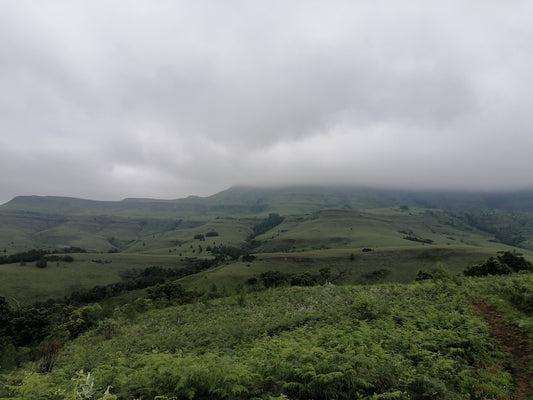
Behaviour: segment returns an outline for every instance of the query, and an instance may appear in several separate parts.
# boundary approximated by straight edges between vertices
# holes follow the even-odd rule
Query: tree
[[[288,282],[289,276],[283,272],[271,270],[261,273],[260,278],[266,288],[276,287]]]
[[[504,251],[502,254],[497,256],[498,261],[502,264],[506,265],[510,268],[515,272],[522,271],[533,271],[533,264],[525,259],[520,253],[512,252],[508,251]]]
[[[324,267],[319,270],[319,272],[320,276],[324,282],[326,282],[330,279],[331,275],[331,268],[329,267]]]
[[[503,275],[507,275],[514,272],[525,271],[533,271],[533,264],[525,259],[520,253],[505,251],[495,258],[491,257],[483,263],[468,268],[464,271],[464,275],[469,276]]]
[[[10,307],[5,298],[0,296],[0,338],[5,336],[9,333],[12,319],[13,317],[13,313]]]
[[[47,260],[43,258],[39,260],[38,260],[35,265],[36,267],[41,268],[46,268],[47,266]]]
[[[314,277],[310,272],[303,272],[302,274],[296,275],[291,278],[291,285],[294,286],[313,286],[317,284],[317,280],[315,275]]]

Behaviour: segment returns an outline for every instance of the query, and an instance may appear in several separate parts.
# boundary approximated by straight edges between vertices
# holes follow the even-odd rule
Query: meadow
[[[450,273],[447,277],[419,283],[360,286],[337,286],[329,284],[310,288],[294,287],[243,293],[223,298],[205,299],[184,305],[156,302],[146,305],[149,309],[133,314],[120,307],[99,325],[67,343],[58,353],[52,372],[38,373],[39,361],[6,375],[0,389],[3,399],[75,399],[85,389],[88,399],[173,399],[346,399],[507,399],[517,394],[518,380],[508,367],[514,360],[490,334],[490,323],[473,304],[486,304],[497,309],[513,329],[519,329],[531,338],[533,331],[533,274],[522,274],[509,277],[462,278]],[[528,358],[528,373],[531,378],[531,364]],[[106,332],[106,324],[113,327]]]
[[[524,272],[483,278],[462,276],[464,271],[502,254],[533,259],[533,214],[519,196],[416,194],[393,192],[303,187],[265,190],[236,187],[207,198],[192,197],[174,201],[130,199],[119,202],[101,202],[62,198],[20,197],[0,208],[0,399],[109,399],[495,399],[527,399],[532,393],[531,360],[533,274]],[[5,263],[10,257],[39,248],[49,261]]]

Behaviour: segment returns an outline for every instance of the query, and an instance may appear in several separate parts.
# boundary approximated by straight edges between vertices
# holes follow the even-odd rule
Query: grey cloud
[[[528,105],[533,89],[529,68],[533,60],[533,31],[528,20],[533,8],[528,1],[488,1],[432,3],[421,1],[385,5],[345,1],[193,2],[129,2],[127,7],[120,1],[75,2],[59,1],[43,3],[26,1],[0,3],[0,117],[3,125],[0,158],[3,171],[14,171],[0,180],[1,202],[22,193],[73,195],[92,198],[118,198],[136,196],[174,198],[194,193],[205,195],[235,184],[335,183],[490,189],[530,187],[531,114]]]

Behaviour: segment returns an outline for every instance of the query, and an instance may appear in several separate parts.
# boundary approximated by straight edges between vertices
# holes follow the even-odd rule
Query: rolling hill
[[[532,293],[530,272],[482,278],[461,277],[462,271],[500,253],[533,258],[533,212],[530,206],[531,193],[419,193],[364,189],[300,187],[269,189],[237,187],[206,198],[194,197],[177,200],[129,199],[113,203],[56,197],[17,197],[0,208],[0,399],[175,399],[337,399],[350,398],[373,399],[502,399],[531,393]],[[19,257],[37,254],[40,259],[26,262]],[[421,270],[428,274],[423,281],[415,282]],[[500,333],[512,332],[513,340]]]
[[[206,198],[192,197],[176,200],[131,199],[114,202],[104,202],[69,198],[32,196],[18,197],[0,207],[0,247],[9,252],[22,251],[31,248],[83,247],[91,251],[165,251],[188,239],[187,235],[204,231],[212,226],[228,231],[234,230],[235,218],[239,219],[238,228],[243,231],[254,225],[254,220],[274,212],[288,218],[280,235],[261,249],[268,251],[303,249],[324,246],[328,247],[365,246],[392,246],[405,244],[396,231],[409,231],[441,244],[456,242],[485,246],[487,240],[526,249],[530,248],[533,235],[533,192],[495,193],[404,192],[372,189],[301,187],[266,189],[235,187]],[[243,235],[233,235],[228,241],[234,244],[243,240]],[[351,234],[340,229],[337,234],[331,231],[349,224],[352,230]],[[330,228],[319,231],[312,227],[312,221]],[[138,247],[143,241],[145,249]],[[338,222],[346,217],[345,223]]]
[[[58,197],[20,196],[0,206],[0,249],[4,257],[33,249],[44,249],[52,252],[66,248],[83,248],[89,255],[75,255],[73,264],[51,263],[46,271],[38,271],[44,284],[32,285],[32,265],[22,269],[18,264],[2,265],[0,295],[13,297],[25,303],[68,294],[73,288],[86,289],[120,280],[120,272],[130,268],[140,269],[155,265],[180,266],[189,258],[211,259],[216,248],[236,248],[256,256],[253,262],[230,258],[216,268],[184,279],[184,283],[203,290],[214,284],[233,290],[248,279],[268,270],[292,271],[317,273],[324,266],[331,268],[339,283],[373,282],[377,279],[400,282],[412,281],[420,269],[430,269],[439,264],[458,272],[500,251],[517,250],[530,259],[533,255],[533,217],[530,192],[510,193],[468,193],[406,192],[374,189],[309,187],[265,188],[235,187],[206,198],[194,197],[176,200],[130,199],[114,202],[106,202]],[[256,234],[253,230],[272,213],[280,216],[280,224]],[[106,270],[95,272],[101,266],[91,262],[93,253],[106,253]],[[61,273],[61,279],[54,281],[53,275]],[[142,263],[132,262],[137,254]],[[362,249],[373,250],[363,254]]]

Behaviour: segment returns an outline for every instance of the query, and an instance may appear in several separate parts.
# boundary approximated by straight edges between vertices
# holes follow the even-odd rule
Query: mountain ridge
[[[217,212],[224,211],[224,207],[239,213],[258,213],[272,211],[290,207],[292,212],[298,211],[303,212],[315,211],[322,208],[377,208],[403,205],[428,208],[455,209],[472,209],[476,208],[501,209],[520,211],[533,211],[533,190],[525,190],[502,192],[452,191],[418,191],[383,189],[356,187],[296,186],[271,188],[248,186],[234,186],[209,196],[202,197],[191,195],[185,198],[171,199],[141,198],[126,198],[118,201],[100,200],[90,200],[81,198],[62,196],[17,196],[8,202],[0,205],[0,211],[26,211],[65,214],[132,214],[132,209],[139,206],[139,212],[147,212],[162,215],[166,213],[201,214],[211,211]]]

